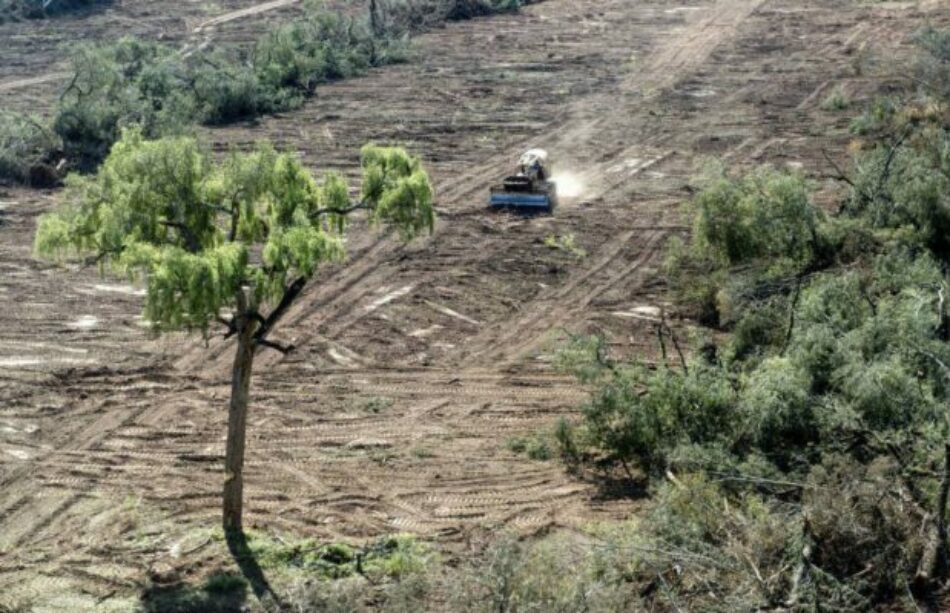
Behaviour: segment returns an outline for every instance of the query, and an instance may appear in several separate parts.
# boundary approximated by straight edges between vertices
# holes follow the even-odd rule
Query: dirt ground
[[[436,184],[439,218],[436,235],[407,246],[356,225],[347,264],[323,271],[281,326],[277,337],[299,347],[292,355],[260,354],[253,386],[245,493],[247,522],[269,532],[355,542],[393,532],[412,532],[448,551],[463,551],[475,534],[506,529],[526,535],[631,516],[640,504],[629,492],[606,491],[566,473],[556,461],[531,461],[508,450],[510,439],[551,428],[559,417],[575,415],[585,391],[550,365],[553,353],[568,333],[603,332],[617,352],[659,360],[650,313],[666,306],[661,269],[665,241],[688,230],[685,209],[699,169],[711,158],[737,168],[766,163],[797,168],[813,178],[820,197],[830,199],[838,190],[822,150],[844,162],[849,113],[823,108],[822,101],[838,86],[856,105],[880,84],[882,67],[908,52],[911,32],[927,23],[948,24],[950,16],[941,1],[863,2],[845,0],[549,0],[515,15],[451,24],[417,39],[415,60],[323,89],[302,110],[203,133],[217,150],[248,147],[263,137],[299,154],[316,171],[339,169],[355,178],[359,146],[370,140],[403,144],[424,158]],[[54,206],[60,193],[10,189],[0,193],[0,605],[27,603],[49,611],[127,606],[153,569],[214,564],[197,533],[218,521],[231,345],[217,339],[172,336],[154,340],[140,322],[142,291],[88,269],[54,267],[30,258],[36,217]],[[246,41],[296,9],[293,1],[260,3],[266,11],[248,15],[252,1],[153,3],[134,0],[80,17],[0,26],[0,106],[44,112],[61,84],[63,36],[97,40],[130,32],[196,46],[207,40]],[[528,147],[543,147],[584,186],[579,196],[566,199],[553,216],[527,219],[485,210],[487,190]],[[580,250],[552,249],[549,239],[570,236]],[[685,340],[689,326],[673,321]]]

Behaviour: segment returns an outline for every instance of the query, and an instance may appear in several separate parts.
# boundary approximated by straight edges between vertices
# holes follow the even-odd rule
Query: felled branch
[[[824,159],[832,166],[836,174],[831,176],[831,178],[842,181],[853,187],[854,187],[854,183],[852,179],[850,179],[833,159],[825,149],[821,149]]]
[[[276,342],[264,339],[265,340],[258,340],[257,345],[275,350],[285,355],[291,353],[296,347],[292,344],[288,345],[284,345]]]

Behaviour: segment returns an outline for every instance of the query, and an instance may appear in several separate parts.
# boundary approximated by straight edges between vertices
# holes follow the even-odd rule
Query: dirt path
[[[65,81],[69,76],[68,72],[54,72],[43,75],[12,80],[0,83],[0,92],[7,92],[22,88],[53,82]]]
[[[273,0],[243,9],[229,12],[203,22],[194,28],[193,33],[201,33],[213,27],[241,19],[258,16],[264,13],[289,6],[300,2],[300,0]]]
[[[848,116],[820,110],[824,92],[840,83],[855,97],[869,94],[873,80],[854,73],[854,56],[875,44],[884,54],[906,50],[906,32],[935,17],[934,9],[794,0],[655,2],[549,0],[520,15],[448,26],[423,38],[420,60],[329,87],[297,113],[263,119],[259,125],[206,131],[214,147],[249,146],[265,135],[317,168],[357,172],[355,153],[366,140],[403,143],[425,157],[437,186],[441,218],[436,236],[406,247],[355,226],[349,263],[319,275],[278,331],[300,348],[288,357],[264,352],[259,359],[248,447],[247,506],[251,524],[321,539],[361,539],[392,531],[412,531],[452,549],[483,529],[509,528],[524,534],[628,516],[638,505],[565,474],[556,462],[533,462],[507,449],[511,438],[531,435],[574,413],[585,392],[549,366],[563,333],[602,332],[617,351],[657,360],[651,323],[631,316],[638,308],[662,306],[664,294],[658,272],[666,239],[687,230],[680,204],[688,197],[687,184],[707,155],[741,166],[769,162],[823,174],[822,148],[844,150]],[[185,564],[172,553],[193,532],[216,522],[230,346],[218,340],[146,339],[137,319],[141,298],[130,288],[97,279],[94,271],[57,272],[29,258],[34,217],[51,206],[52,195],[17,191],[0,195],[0,298],[10,306],[0,310],[0,431],[0,552],[0,594],[86,593],[85,600],[129,592],[144,568],[156,563]],[[554,216],[526,219],[484,211],[485,191],[528,146],[544,146],[585,184],[582,197],[566,201]],[[550,248],[544,239],[568,236],[586,253]]]

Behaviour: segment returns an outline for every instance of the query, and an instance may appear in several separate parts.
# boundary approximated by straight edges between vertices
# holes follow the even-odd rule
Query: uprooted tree
[[[190,330],[208,334],[212,326],[223,326],[226,336],[236,338],[226,449],[222,523],[228,533],[242,530],[243,469],[250,382],[255,352],[264,347],[284,352],[292,350],[273,341],[269,335],[322,264],[343,259],[348,215],[365,209],[372,222],[395,227],[405,241],[434,228],[432,188],[420,161],[400,149],[368,145],[362,149],[363,177],[360,200],[351,201],[346,180],[333,172],[318,183],[296,158],[265,145],[250,153],[233,154],[219,164],[192,138],[180,137],[147,141],[138,130],[127,130],[95,176],[69,178],[68,203],[40,219],[34,248],[39,256],[57,258],[79,254],[99,263],[101,270],[123,273],[147,283],[145,315],[155,331]]]

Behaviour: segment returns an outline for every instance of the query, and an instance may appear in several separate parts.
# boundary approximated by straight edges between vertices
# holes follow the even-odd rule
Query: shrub
[[[894,485],[900,478],[898,469],[891,461],[878,461],[866,466],[844,456],[832,455],[811,470],[802,499],[809,537],[813,544],[811,563],[815,566],[813,583],[806,587],[810,594],[801,596],[803,601],[819,601],[837,609],[868,610],[873,602],[885,602],[907,592],[906,576],[914,571],[914,565],[922,550],[919,528],[894,490]]]
[[[695,198],[696,218],[694,230],[694,248],[706,257],[731,265],[745,263],[759,258],[788,259],[800,265],[809,264],[820,248],[818,241],[818,226],[823,217],[821,211],[810,202],[805,181],[800,177],[765,168],[734,181],[722,175],[715,179]]]
[[[508,449],[514,453],[526,455],[529,459],[537,461],[548,461],[553,455],[552,451],[546,436],[539,433],[532,436],[520,437],[514,437],[507,442]]]
[[[734,325],[722,365],[715,358],[695,361],[683,373],[611,361],[600,343],[579,343],[567,351],[565,360],[594,390],[578,424],[559,426],[558,437],[569,463],[633,459],[650,470],[653,498],[629,550],[598,565],[602,576],[622,575],[640,596],[639,607],[702,610],[865,610],[914,608],[919,597],[942,603],[950,546],[946,540],[947,492],[950,481],[950,307],[950,200],[946,89],[923,81],[911,102],[879,101],[853,123],[858,140],[853,187],[838,216],[828,220],[809,203],[802,179],[765,170],[736,181],[720,176],[697,196],[694,240],[673,245],[669,256],[671,285],[678,296],[690,296],[690,283],[714,300],[718,324]],[[928,74],[942,74],[950,57],[950,34],[924,31]]]
[[[510,535],[503,535],[492,542],[478,555],[458,570],[446,574],[442,581],[443,589],[449,596],[449,610],[471,613],[485,613],[503,611],[510,613],[537,611],[590,611],[601,612],[629,610],[634,598],[625,585],[610,578],[598,578],[591,563],[589,544],[573,535],[560,533],[534,543],[522,543]]]
[[[581,379],[598,381],[598,386],[589,403],[582,407],[583,420],[581,428],[572,428],[563,422],[555,432],[562,456],[575,458],[598,456],[627,468],[633,463],[648,471],[665,468],[668,453],[682,442],[709,442],[731,438],[736,398],[735,389],[716,367],[699,365],[685,372],[662,368],[652,372],[639,364],[616,368],[598,366],[596,354],[591,353],[586,364],[580,357],[584,349],[598,351],[596,342],[581,339],[572,349],[573,355],[565,361]],[[598,370],[601,374],[595,378],[591,374]]]
[[[91,170],[103,160],[125,126],[137,124],[148,139],[178,134],[197,121],[215,125],[299,106],[317,85],[362,73],[368,68],[402,60],[405,41],[386,36],[376,37],[363,21],[335,14],[308,2],[305,17],[264,35],[246,60],[222,50],[187,57],[165,45],[125,39],[108,46],[79,45],[72,55],[73,77],[61,99],[52,128],[62,140],[66,156],[78,169]]]
[[[97,5],[106,5],[111,4],[112,0],[0,0],[0,23],[22,19],[29,19],[42,18]]]
[[[751,373],[743,384],[739,404],[741,416],[743,437],[764,452],[773,456],[780,462],[787,460],[786,454],[799,450],[816,438],[816,423],[809,391],[812,387],[807,372],[797,367],[788,358],[770,358]]]
[[[76,167],[87,171],[98,165],[105,157],[125,126],[139,125],[144,136],[152,138],[181,131],[194,117],[194,101],[188,93],[187,76],[179,58],[167,47],[126,38],[111,46],[79,45],[72,54],[74,77],[63,95],[52,127],[62,140],[65,153]]]
[[[830,94],[824,99],[821,105],[821,108],[826,111],[841,111],[846,109],[850,106],[850,101],[846,96],[842,88],[839,86],[834,88]]]
[[[212,125],[229,123],[258,115],[271,109],[272,100],[266,97],[256,73],[247,66],[230,60],[225,54],[216,53],[193,69],[193,93],[196,118],[201,122]]]
[[[60,147],[54,134],[36,118],[0,111],[0,182],[30,183],[42,187],[49,186],[58,180],[57,171],[53,166],[55,153]]]

